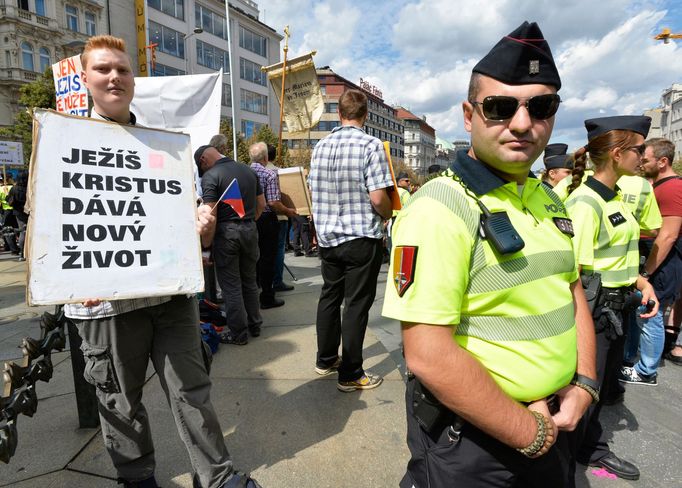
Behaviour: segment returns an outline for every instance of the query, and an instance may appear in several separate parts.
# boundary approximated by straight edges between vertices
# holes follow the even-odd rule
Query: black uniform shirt
[[[256,203],[257,196],[263,193],[255,173],[251,168],[244,164],[236,162],[229,158],[225,157],[218,160],[213,167],[206,171],[202,177],[203,199],[208,202],[217,202],[233,179],[237,179],[244,206],[245,213],[244,220],[255,219]],[[231,206],[223,203],[218,203],[217,222],[236,221],[241,220]]]

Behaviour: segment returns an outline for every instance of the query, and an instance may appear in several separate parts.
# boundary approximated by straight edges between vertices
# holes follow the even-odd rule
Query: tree
[[[263,125],[258,130],[254,137],[254,142],[264,142],[278,148],[278,135],[273,132],[269,126]],[[281,167],[288,167],[287,160],[288,149],[286,145],[287,144],[283,144],[281,157],[281,161],[278,162],[272,161],[276,164]]]
[[[55,92],[52,71],[51,67],[48,67],[43,74],[38,77],[36,81],[21,86],[19,90],[19,104],[27,108],[18,112],[15,117],[15,123],[11,126],[0,128],[0,135],[23,143],[24,159],[27,164],[30,159],[32,148],[32,129],[33,125],[32,112],[34,108],[50,108],[55,109]]]
[[[226,156],[228,156],[238,161],[249,163],[248,148],[248,144],[237,134],[237,158],[234,158],[233,151],[233,131],[231,123],[228,119],[223,119],[220,124],[220,128],[219,132],[227,137],[228,141],[228,148]]]

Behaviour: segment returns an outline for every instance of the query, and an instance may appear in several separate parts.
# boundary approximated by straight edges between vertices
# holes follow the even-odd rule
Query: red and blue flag
[[[240,218],[243,218],[245,215],[244,203],[243,202],[240,190],[236,177],[228,186],[220,198],[219,201],[224,203],[230,206]]]

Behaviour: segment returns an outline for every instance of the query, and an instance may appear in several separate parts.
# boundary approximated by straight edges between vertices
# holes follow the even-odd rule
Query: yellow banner
[[[282,89],[283,62],[262,68],[267,74],[276,96],[284,108],[284,120],[290,133],[299,132],[310,129],[318,123],[324,110],[324,102],[318,81],[315,67],[312,57],[313,52],[287,61],[284,91],[284,102],[280,101]]]
[[[135,0],[136,33],[137,43],[137,55],[139,76],[149,76],[148,70],[147,55],[146,21],[145,10],[145,0]]]

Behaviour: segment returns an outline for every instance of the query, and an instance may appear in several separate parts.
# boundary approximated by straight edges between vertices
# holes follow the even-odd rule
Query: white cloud
[[[553,143],[562,138],[572,147],[583,145],[585,134],[583,120],[591,117],[640,112],[657,104],[662,90],[674,82],[682,82],[682,47],[672,42],[666,45],[655,41],[651,37],[677,15],[676,0],[575,0],[571,2],[500,0],[406,0],[383,2],[288,0],[256,0],[266,12],[266,23],[280,31],[288,23],[292,32],[290,56],[314,49],[318,51],[315,61],[318,66],[328,65],[340,75],[357,83],[361,76],[382,89],[386,102],[404,105],[418,115],[425,115],[440,137],[450,140],[468,137],[462,126],[461,101],[465,98],[471,68],[498,40],[525,20],[537,21],[551,46],[563,81],[561,94],[564,101],[556,120]]]

